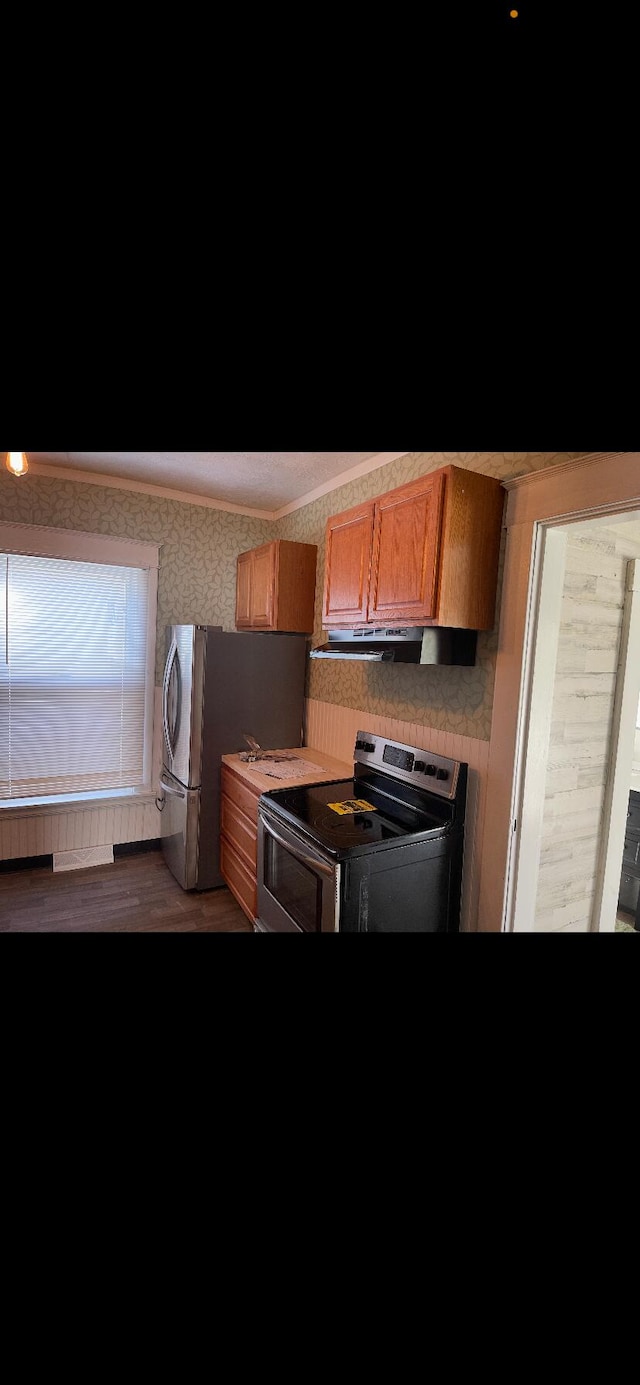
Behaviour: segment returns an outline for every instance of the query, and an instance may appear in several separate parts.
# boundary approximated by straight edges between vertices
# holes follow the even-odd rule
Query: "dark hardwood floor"
[[[183,891],[170,873],[159,850],[116,858],[115,864],[68,872],[53,874],[51,866],[39,865],[33,868],[0,872],[0,932],[77,933],[147,932],[186,932],[253,933],[253,927],[227,888],[200,893]]]

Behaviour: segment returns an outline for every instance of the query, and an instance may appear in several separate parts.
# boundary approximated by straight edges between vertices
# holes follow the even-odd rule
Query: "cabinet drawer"
[[[227,766],[222,765],[222,791],[250,820],[257,828],[259,792],[255,792],[241,781]]]
[[[229,842],[244,860],[247,867],[255,873],[257,865],[257,830],[253,822],[238,808],[236,804],[223,793],[221,807],[221,830]]]
[[[229,888],[239,904],[251,922],[255,921],[257,914],[257,886],[255,874],[252,876],[238,854],[229,844],[223,836],[221,842],[221,872]]]

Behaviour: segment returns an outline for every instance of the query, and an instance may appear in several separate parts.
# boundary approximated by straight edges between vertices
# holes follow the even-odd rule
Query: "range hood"
[[[476,661],[477,631],[437,627],[388,627],[330,631],[328,643],[311,650],[310,657],[317,659],[361,660],[373,663],[388,662],[434,665],[473,666]]]

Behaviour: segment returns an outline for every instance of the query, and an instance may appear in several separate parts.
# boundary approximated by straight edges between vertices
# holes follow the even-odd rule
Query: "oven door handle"
[[[279,845],[293,856],[311,869],[333,879],[335,872],[335,868],[322,862],[315,857],[301,850],[290,841],[282,837],[271,824],[271,820],[260,810],[260,819],[266,831],[277,841]]]

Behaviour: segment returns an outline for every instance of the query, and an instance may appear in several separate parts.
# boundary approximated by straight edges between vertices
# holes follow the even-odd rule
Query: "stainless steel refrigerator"
[[[307,637],[302,635],[224,632],[219,626],[175,625],[167,628],[167,651],[162,690],[162,723],[163,761],[158,802],[162,809],[162,845],[165,862],[184,889],[207,890],[224,884],[219,865],[221,755],[246,750],[245,733],[253,737],[263,749],[293,748],[303,745]]]

